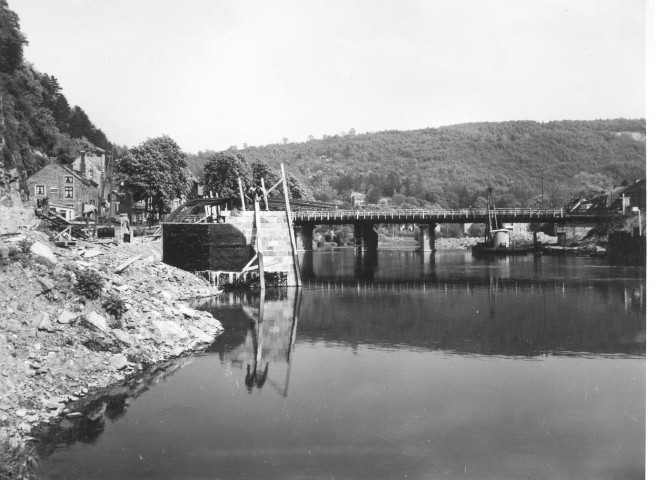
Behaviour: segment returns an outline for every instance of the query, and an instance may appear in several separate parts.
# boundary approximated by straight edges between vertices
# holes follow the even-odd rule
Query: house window
[[[45,194],[45,185],[36,185],[36,195],[39,196],[44,196]]]
[[[70,184],[74,183],[73,182],[73,176],[66,176],[64,177],[65,179],[65,183]]]
[[[65,193],[64,198],[73,198],[73,188],[72,186],[68,186],[66,187],[65,188]]]

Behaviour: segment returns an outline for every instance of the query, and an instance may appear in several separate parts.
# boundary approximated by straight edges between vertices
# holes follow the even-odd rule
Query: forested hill
[[[27,43],[27,39],[20,29],[18,16],[8,8],[6,0],[0,0],[0,187],[13,175],[8,172],[17,172],[23,180],[48,162],[48,157],[57,157],[63,162],[72,161],[80,149],[98,147],[108,150],[112,146],[103,132],[93,124],[82,108],[78,106],[70,106],[55,77],[39,71],[23,58],[23,48]]]
[[[543,123],[528,121],[464,124],[410,131],[388,131],[376,133],[356,134],[352,129],[348,134],[322,137],[298,143],[286,143],[239,149],[248,161],[262,160],[278,168],[281,162],[311,187],[317,199],[325,201],[347,201],[352,191],[365,193],[370,204],[387,196],[392,205],[410,207],[431,205],[445,208],[466,207],[482,202],[487,187],[494,187],[497,206],[526,206],[539,202],[542,190],[542,167],[545,203],[558,207],[576,195],[593,193],[646,176],[645,144],[646,124],[644,119],[631,120],[616,119],[591,121],[558,121]],[[189,156],[190,167],[198,174],[209,151]]]

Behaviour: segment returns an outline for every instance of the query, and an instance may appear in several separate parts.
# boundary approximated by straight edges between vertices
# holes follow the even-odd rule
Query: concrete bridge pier
[[[315,225],[308,224],[304,224],[299,227],[294,227],[294,231],[297,248],[300,251],[313,251],[313,230]]]
[[[420,232],[419,233],[419,251],[435,251],[435,233],[436,223],[430,223],[428,224],[423,224],[419,225]]]
[[[368,252],[377,251],[378,247],[378,234],[372,223],[359,223],[354,225],[354,247],[357,252],[366,251]]]

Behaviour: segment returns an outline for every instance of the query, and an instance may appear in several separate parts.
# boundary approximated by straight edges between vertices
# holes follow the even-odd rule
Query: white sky
[[[8,0],[30,42],[24,56],[40,71],[56,76],[71,105],[80,105],[113,142],[133,146],[151,137],[168,134],[186,151],[221,150],[233,145],[279,143],[284,136],[295,142],[356,128],[357,132],[414,129],[477,121],[645,118],[645,0],[250,0]]]

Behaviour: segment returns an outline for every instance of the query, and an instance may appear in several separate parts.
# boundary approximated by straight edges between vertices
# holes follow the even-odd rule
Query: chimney
[[[86,158],[85,160],[86,151],[84,150],[80,150],[80,171],[82,175],[82,176],[86,177]]]

